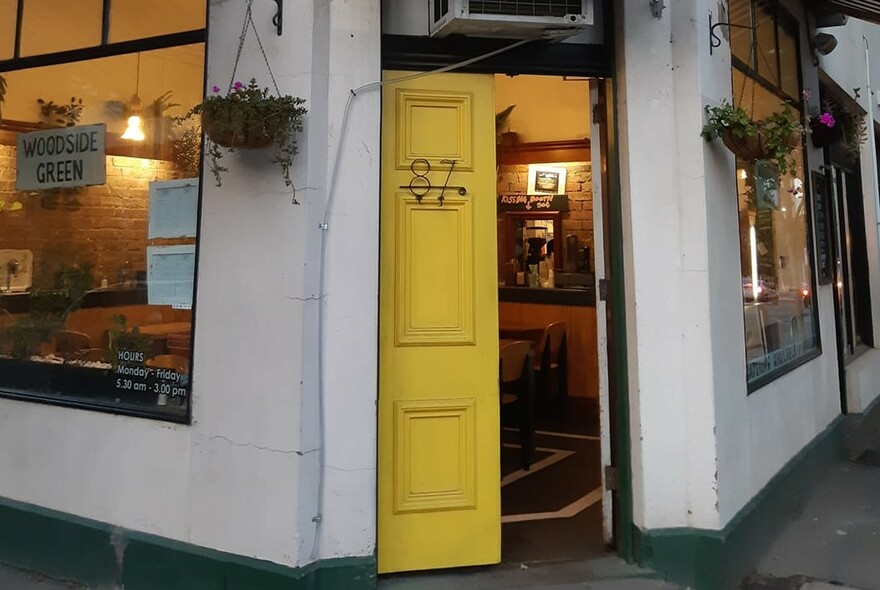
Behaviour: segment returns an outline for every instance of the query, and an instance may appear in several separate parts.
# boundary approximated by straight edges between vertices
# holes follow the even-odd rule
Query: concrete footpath
[[[862,590],[880,590],[880,454],[876,450],[866,452],[865,463],[848,461],[833,465],[821,480],[816,481],[800,516],[787,527],[756,566],[756,575],[743,587],[747,590],[786,590],[790,588],[818,590],[843,590],[847,588]]]
[[[0,565],[0,590],[86,590],[81,586],[52,580],[38,574],[31,572],[26,572]]]

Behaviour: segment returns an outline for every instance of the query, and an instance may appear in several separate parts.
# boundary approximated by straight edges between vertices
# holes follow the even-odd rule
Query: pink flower
[[[236,81],[233,85],[233,89],[236,90],[240,90],[243,86],[243,85],[240,81]]]
[[[819,123],[827,127],[831,128],[835,126],[836,122],[834,116],[829,112],[823,112],[818,116]]]
[[[212,92],[217,93],[219,93],[221,89],[217,86],[215,84],[212,88]]]

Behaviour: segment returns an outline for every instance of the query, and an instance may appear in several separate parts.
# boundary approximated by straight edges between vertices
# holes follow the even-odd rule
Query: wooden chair
[[[166,343],[166,347],[169,354],[174,354],[189,358],[191,349],[191,334],[188,330],[187,332],[173,333],[168,335]]]
[[[502,346],[499,352],[500,364],[499,368],[500,382],[501,408],[503,413],[505,406],[514,407],[516,411],[521,449],[522,465],[525,470],[529,470],[534,454],[534,381],[532,344],[528,341],[516,341]]]
[[[567,336],[567,324],[563,321],[557,321],[550,324],[546,327],[537,347],[535,356],[534,367],[539,394],[543,399],[550,399],[552,386],[555,382],[555,395],[558,399],[560,413],[565,414],[568,402]]]
[[[85,333],[68,330],[61,330],[55,333],[55,342],[56,352],[62,356],[69,356],[80,351],[92,348],[91,340],[89,336]]]

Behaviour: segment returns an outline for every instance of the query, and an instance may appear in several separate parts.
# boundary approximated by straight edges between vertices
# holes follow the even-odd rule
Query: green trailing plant
[[[179,173],[185,178],[193,178],[198,177],[201,160],[201,144],[202,142],[201,131],[198,127],[184,127],[175,133],[172,143],[172,160]]]
[[[118,363],[120,351],[141,352],[147,358],[152,355],[152,339],[147,335],[140,333],[139,329],[135,327],[129,330],[127,324],[127,317],[123,314],[114,314],[111,318],[108,333],[108,347],[105,354],[105,360],[116,367]]]
[[[82,98],[71,97],[69,103],[65,104],[59,104],[39,98],[37,102],[40,106],[40,113],[44,122],[53,127],[73,127],[79,122],[84,107]]]
[[[725,101],[719,106],[706,106],[707,120],[700,135],[708,141],[720,138],[727,147],[738,156],[746,161],[769,160],[774,162],[781,176],[795,169],[796,163],[791,154],[801,142],[804,130],[798,119],[797,114],[787,105],[782,109],[761,120],[755,120],[742,108]]]
[[[26,359],[39,353],[42,344],[50,342],[55,333],[64,326],[70,313],[80,307],[84,296],[93,284],[92,265],[85,264],[79,267],[63,267],[54,273],[51,287],[34,289],[28,293],[30,314],[26,317],[20,318],[5,331],[4,340],[8,341],[10,354],[16,359]]]
[[[205,98],[203,102],[193,107],[184,117],[199,116],[207,139],[206,151],[217,186],[222,186],[222,174],[228,170],[220,163],[226,152],[233,152],[237,149],[274,147],[273,162],[281,167],[283,180],[286,186],[293,187],[290,172],[293,158],[297,152],[296,133],[303,130],[303,118],[307,112],[304,99],[287,95],[279,96],[270,95],[268,88],[260,88],[254,78],[246,85],[236,81],[226,95],[219,95],[220,87],[212,87],[213,94]]]

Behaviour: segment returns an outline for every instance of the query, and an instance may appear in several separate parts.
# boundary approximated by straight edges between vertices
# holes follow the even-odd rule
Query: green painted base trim
[[[730,590],[740,587],[741,580],[748,574],[786,524],[798,516],[814,481],[831,465],[843,459],[845,421],[842,415],[785,465],[751,501],[746,504],[722,530],[683,528],[644,530],[634,527],[635,558],[640,564],[652,568],[670,581],[699,590]]]
[[[36,571],[56,579],[76,582],[93,587],[123,587],[128,590],[373,590],[376,586],[376,561],[374,557],[358,557],[324,560],[299,568],[291,568],[274,563],[197,546],[156,536],[114,527],[110,525],[35,506],[0,498],[0,562],[23,569]]]

